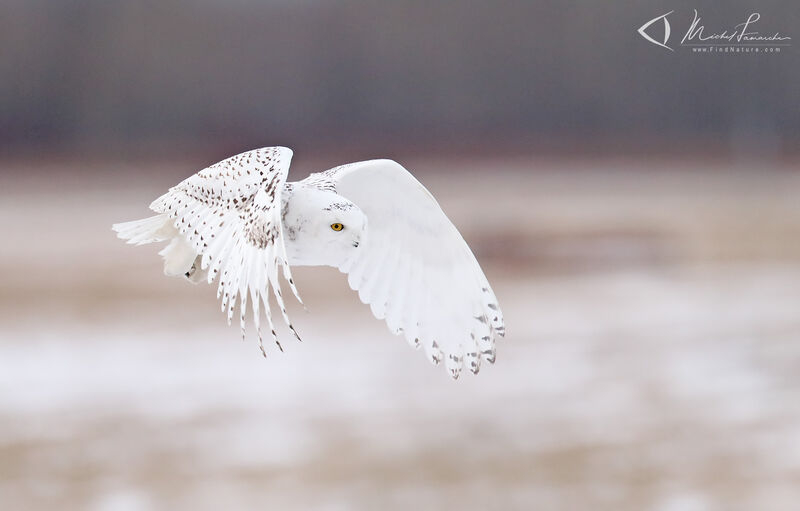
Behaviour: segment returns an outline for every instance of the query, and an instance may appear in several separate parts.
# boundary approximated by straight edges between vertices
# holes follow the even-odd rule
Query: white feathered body
[[[275,147],[251,151],[220,162],[188,178],[151,204],[157,216],[114,225],[119,237],[135,244],[170,241],[162,252],[165,275],[184,276],[194,282],[219,280],[218,293],[230,321],[238,297],[243,336],[249,298],[261,346],[261,303],[274,341],[278,343],[269,310],[268,295],[270,288],[289,328],[297,335],[286,312],[278,278],[280,271],[299,300],[289,266],[332,266],[348,274],[348,282],[377,318],[385,320],[391,332],[402,335],[414,346],[423,349],[434,364],[444,361],[452,376],[457,377],[464,366],[477,374],[481,360],[495,361],[495,340],[505,334],[503,319],[493,291],[469,247],[432,196],[409,172],[392,160],[375,160],[339,166],[297,182],[286,183],[291,150]]]
[[[333,192],[300,182],[284,185],[282,213],[281,218],[289,266],[342,266],[355,252],[350,248],[357,248],[366,238],[367,218],[356,205]],[[120,223],[114,226],[120,238],[126,239],[133,244],[143,244],[168,240],[169,244],[158,253],[164,258],[164,273],[168,276],[184,276],[196,282],[201,281],[195,275],[207,273],[194,263],[201,255],[175,226],[172,218],[166,212],[145,219]],[[341,235],[328,227],[337,222],[347,226],[347,232]],[[320,215],[320,211],[328,213]]]

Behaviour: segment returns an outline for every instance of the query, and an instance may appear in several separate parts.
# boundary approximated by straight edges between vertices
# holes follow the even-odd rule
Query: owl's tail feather
[[[171,220],[166,214],[161,214],[149,218],[115,224],[111,227],[120,239],[125,239],[130,244],[138,245],[170,240],[169,244],[158,253],[164,258],[164,273],[168,276],[184,276],[194,283],[200,281],[206,272],[200,270],[199,265],[194,266],[198,256],[192,247],[178,232],[173,225]]]
[[[168,240],[176,236],[177,232],[173,226],[168,216],[164,214],[160,214],[144,219],[114,224],[112,225],[112,229],[117,232],[117,236],[122,239],[128,240],[127,243],[138,245]]]

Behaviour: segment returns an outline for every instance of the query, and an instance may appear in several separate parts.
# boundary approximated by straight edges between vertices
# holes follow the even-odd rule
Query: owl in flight
[[[311,175],[300,182],[286,182],[293,151],[284,147],[266,147],[236,155],[213,165],[184,180],[150,205],[156,216],[113,225],[119,237],[134,245],[165,241],[170,242],[162,251],[165,275],[184,277],[193,282],[218,280],[217,294],[230,325],[237,301],[243,337],[249,300],[261,350],[265,354],[261,330],[262,308],[272,340],[279,346],[269,306],[270,289],[289,329],[298,337],[289,319],[279,281],[279,271],[300,303],[290,267],[302,265],[332,266],[347,274],[349,285],[394,334],[402,334],[415,348],[422,348],[434,365],[443,362],[454,379],[464,367],[477,374],[482,360],[495,362],[495,341],[505,333],[503,318],[493,291],[468,245],[432,196],[402,165],[390,160],[373,160],[344,165]]]

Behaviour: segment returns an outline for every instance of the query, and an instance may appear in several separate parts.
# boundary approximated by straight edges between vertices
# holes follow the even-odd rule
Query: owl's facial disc
[[[338,267],[351,257],[364,244],[366,237],[367,218],[358,206],[334,192],[302,187],[295,189],[287,205],[287,212],[284,218],[284,230],[286,237],[287,254],[291,265],[324,265]]]
[[[323,209],[324,215],[330,221],[329,228],[329,234],[333,234],[331,241],[334,246],[341,246],[344,242],[355,248],[359,246],[366,227],[366,218],[362,211],[352,202],[339,198]]]

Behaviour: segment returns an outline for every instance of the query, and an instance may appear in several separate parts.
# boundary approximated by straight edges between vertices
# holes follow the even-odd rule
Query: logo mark
[[[638,33],[649,42],[672,51],[675,51],[667,45],[670,36],[671,28],[667,16],[674,12],[674,10],[659,16],[650,20],[644,24],[638,29]],[[663,20],[664,26],[664,31],[663,42],[660,42],[652,38],[646,31],[648,28],[659,20]]]

